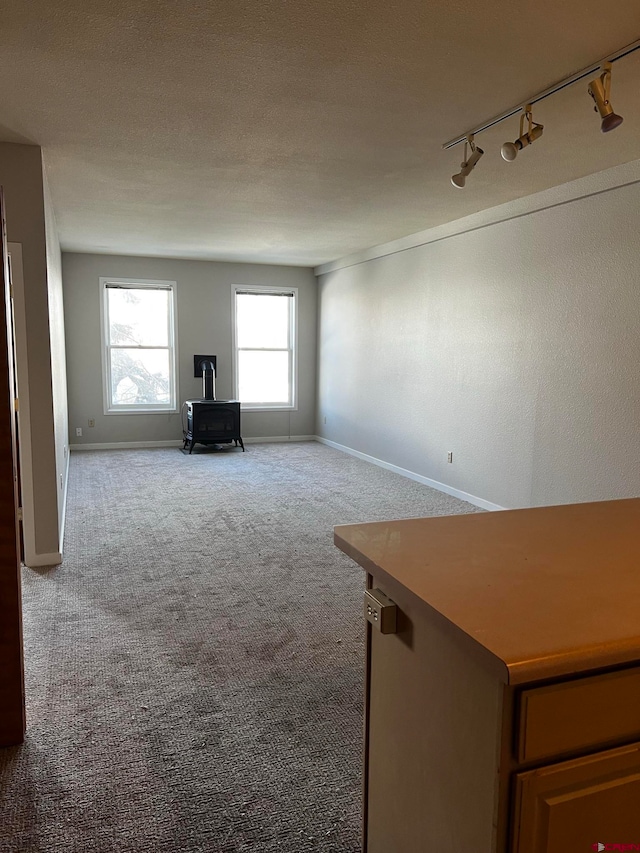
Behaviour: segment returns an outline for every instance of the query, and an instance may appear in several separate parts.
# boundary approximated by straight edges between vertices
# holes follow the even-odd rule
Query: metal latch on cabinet
[[[396,633],[397,627],[397,606],[382,592],[378,589],[365,590],[364,601],[364,606],[365,618],[376,628],[383,634],[389,634]]]

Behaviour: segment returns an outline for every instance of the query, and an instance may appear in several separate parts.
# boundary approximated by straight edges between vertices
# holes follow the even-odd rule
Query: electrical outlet
[[[92,418],[88,420],[88,427],[92,428],[95,427],[95,419]]]
[[[394,602],[389,599],[380,589],[371,589],[365,591],[364,602],[364,608],[365,618],[377,629],[384,634],[396,633],[397,625],[397,608]]]
[[[447,461],[448,463],[452,463],[453,461],[453,452],[451,451],[450,450],[447,454]]]
[[[325,426],[327,422],[327,418],[325,415],[324,417],[324,422]]]
[[[77,437],[81,437],[82,435],[82,428],[78,427],[76,429],[76,435]]]

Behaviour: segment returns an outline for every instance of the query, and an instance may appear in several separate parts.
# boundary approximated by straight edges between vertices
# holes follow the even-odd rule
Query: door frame
[[[18,441],[24,551],[24,562],[26,566],[39,566],[35,544],[35,521],[30,408],[29,396],[26,390],[29,386],[29,377],[27,349],[26,311],[24,285],[22,243],[8,242],[8,253],[10,257],[13,291],[14,337],[16,360],[15,366],[19,399],[18,424],[19,428]]]
[[[11,486],[0,493],[0,747],[23,743],[26,725],[22,625],[21,577],[16,441],[16,420],[15,415],[17,400],[14,395],[11,288],[10,284],[3,194],[0,187],[0,210],[1,228],[0,251],[2,294],[0,301],[0,479]]]

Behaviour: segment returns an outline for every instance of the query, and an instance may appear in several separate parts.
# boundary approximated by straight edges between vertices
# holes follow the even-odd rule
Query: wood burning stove
[[[234,442],[245,450],[240,429],[240,402],[231,400],[215,400],[215,379],[217,360],[215,355],[194,355],[194,377],[203,376],[203,398],[195,400],[187,400],[184,405],[187,412],[187,424],[183,432],[184,440],[183,451],[189,444],[191,453],[195,444],[200,443],[205,445],[230,443]]]
[[[187,400],[185,404],[187,417],[186,431],[184,431],[184,449],[189,445],[191,453],[196,442],[206,445],[235,443],[236,446],[240,445],[244,451],[244,444],[241,436],[240,405],[238,401],[200,399],[198,400]]]

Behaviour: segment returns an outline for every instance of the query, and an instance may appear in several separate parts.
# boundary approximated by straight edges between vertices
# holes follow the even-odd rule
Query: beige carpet
[[[44,571],[23,570],[29,735],[23,747],[0,751],[0,851],[28,853],[186,852],[355,853],[359,850],[363,666],[362,571],[331,544],[334,524],[390,518],[476,511],[474,507],[316,443],[249,445],[246,453],[232,450],[186,456],[176,449],[74,453],[71,462],[64,564]]]

